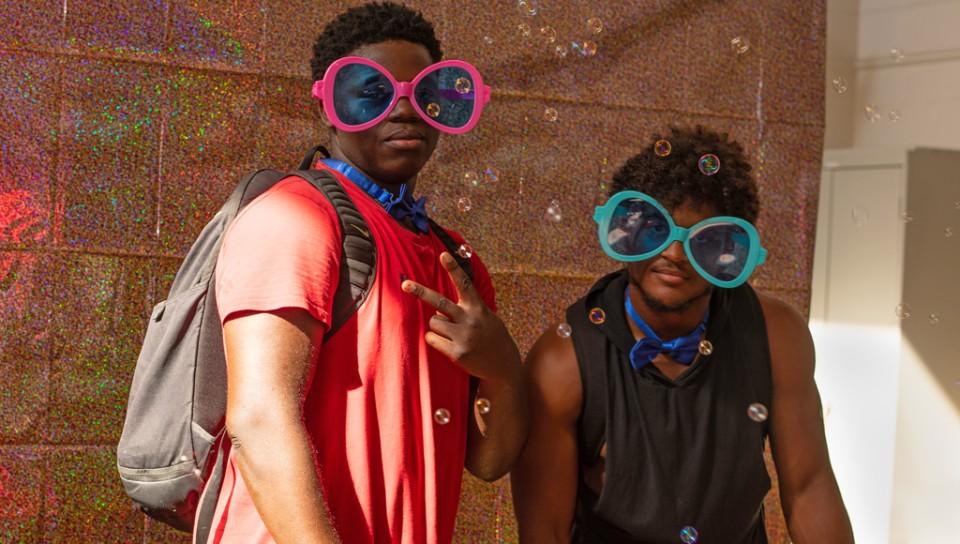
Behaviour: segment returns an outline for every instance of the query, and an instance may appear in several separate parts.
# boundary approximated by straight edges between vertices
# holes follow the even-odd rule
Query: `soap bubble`
[[[853,207],[851,211],[851,217],[855,225],[859,227],[863,227],[868,221],[870,216],[868,211],[865,209],[857,207]]]
[[[546,213],[547,219],[548,219],[554,222],[559,222],[562,220],[562,216],[559,203],[557,200],[552,200],[547,208]]]
[[[750,45],[749,41],[745,38],[741,36],[737,36],[730,40],[731,46],[735,53],[739,55],[745,54],[750,49]]]
[[[480,176],[474,171],[468,171],[464,173],[464,179],[466,183],[475,187],[480,185]]]
[[[528,37],[532,34],[532,30],[530,26],[526,23],[521,23],[518,25],[518,29],[524,37]]]
[[[460,212],[464,213],[469,212],[472,208],[472,203],[469,197],[461,197],[458,201],[457,205]]]
[[[698,161],[698,167],[702,174],[709,176],[715,175],[720,169],[720,159],[714,154],[703,154]]]
[[[467,243],[463,243],[458,247],[457,253],[461,258],[468,259],[472,257],[473,253],[473,248]]]
[[[441,110],[440,106],[436,103],[429,103],[426,108],[426,112],[430,117],[435,118],[439,116]]]
[[[833,87],[835,91],[839,94],[845,93],[848,89],[848,85],[846,79],[842,76],[838,76],[832,80]]]
[[[483,172],[483,180],[489,183],[498,182],[500,175],[500,170],[494,167],[490,166],[485,168]]]
[[[456,79],[455,87],[456,91],[460,94],[468,94],[472,89],[472,85],[470,79],[463,77]]]
[[[901,114],[899,110],[893,109],[895,110],[891,110],[888,114],[888,117],[891,122],[896,122],[900,120],[901,116]]]
[[[903,60],[905,55],[899,48],[891,48],[889,54],[890,52],[890,58],[895,62],[899,62]]]
[[[562,45],[557,45],[554,51],[556,56],[561,59],[565,58],[568,54],[568,50],[566,46]]]
[[[450,411],[444,408],[440,408],[435,411],[434,416],[434,421],[439,425],[445,425],[449,423],[451,419]]]
[[[683,544],[697,544],[699,535],[698,532],[694,527],[690,526],[686,526],[681,529],[680,534],[680,538]]]
[[[558,112],[554,107],[549,107],[545,109],[543,116],[544,120],[548,122],[556,122],[558,118]]]
[[[660,157],[664,157],[669,156],[672,150],[672,146],[669,141],[660,139],[656,142],[654,146],[654,150],[656,155]]]
[[[894,312],[896,316],[902,320],[909,319],[912,315],[910,305],[903,303],[896,305]]]
[[[490,413],[492,408],[491,402],[485,398],[477,398],[475,402],[478,411],[481,415],[485,415]]]
[[[556,41],[557,35],[556,30],[549,26],[545,26],[540,28],[540,32],[542,36],[547,42],[552,44]]]
[[[877,106],[873,104],[867,104],[864,108],[864,116],[867,121],[874,123],[879,120],[882,116]]]
[[[928,317],[928,320],[931,325],[935,325],[940,322],[940,318],[938,314],[934,313],[930,313]]]
[[[593,323],[598,325],[605,323],[605,312],[602,308],[595,307],[590,310],[588,316],[589,320]]]
[[[518,11],[523,15],[531,17],[536,16],[539,10],[539,6],[537,0],[518,0],[517,5]]]
[[[760,403],[752,403],[748,408],[748,416],[752,420],[756,422],[762,422],[767,420],[768,416],[768,410],[766,406]]]
[[[556,331],[558,336],[562,338],[569,338],[572,333],[572,328],[569,324],[565,323],[560,323],[558,326]]]
[[[592,17],[587,20],[587,27],[590,32],[594,34],[598,34],[602,33],[604,29],[604,25],[602,20],[596,17]]]

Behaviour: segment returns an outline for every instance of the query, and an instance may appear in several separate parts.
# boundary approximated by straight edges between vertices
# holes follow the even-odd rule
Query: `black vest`
[[[699,532],[698,544],[749,544],[766,543],[762,504],[770,485],[763,454],[768,422],[757,423],[748,416],[748,407],[755,402],[770,408],[772,388],[768,342],[762,310],[754,291],[747,285],[732,289],[715,289],[711,296],[710,313],[705,336],[713,345],[712,355],[701,357],[674,383],[651,364],[637,371],[631,367],[628,354],[635,342],[624,306],[626,271],[615,272],[599,280],[586,295],[566,310],[582,380],[583,402],[578,427],[580,476],[572,541],[583,543],[675,544],[681,542],[680,533],[688,525]],[[584,483],[582,467],[595,465],[605,441],[607,445],[604,487],[599,497]],[[600,325],[590,322],[588,314],[595,306],[604,309],[607,319]]]

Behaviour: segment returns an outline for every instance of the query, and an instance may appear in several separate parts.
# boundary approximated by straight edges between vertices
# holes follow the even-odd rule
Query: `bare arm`
[[[511,482],[515,512],[518,520],[520,541],[526,543],[544,544],[569,542],[576,500],[578,461],[576,422],[580,411],[582,399],[581,382],[571,339],[561,339],[552,327],[543,334],[527,356],[525,366],[531,415],[531,428],[529,436],[511,475]]]
[[[303,542],[332,543],[339,542],[329,521],[313,456],[312,444],[304,426],[302,409],[305,391],[309,388],[324,329],[322,324],[303,309],[285,309],[274,312],[249,314],[230,319],[224,325],[228,378],[226,426],[233,443],[238,466],[260,516],[277,544]]]
[[[761,300],[767,325],[772,361],[773,389],[773,404],[771,412],[771,438],[772,450],[779,478],[782,504],[793,543],[846,544],[853,542],[852,529],[829,460],[823,426],[820,397],[814,379],[814,349],[811,336],[804,320],[793,308],[773,298],[762,296]]]
[[[440,257],[441,264],[450,275],[458,292],[458,302],[454,303],[431,289],[409,280],[403,283],[403,289],[430,304],[439,311],[429,322],[430,329],[425,336],[426,343],[441,352],[476,378],[479,386],[475,397],[488,401],[489,411],[486,415],[475,405],[470,411],[474,416],[469,420],[465,466],[472,474],[486,481],[494,481],[505,475],[513,465],[526,437],[529,420],[524,379],[519,351],[504,324],[481,298],[469,277],[459,266],[452,256],[445,252]]]

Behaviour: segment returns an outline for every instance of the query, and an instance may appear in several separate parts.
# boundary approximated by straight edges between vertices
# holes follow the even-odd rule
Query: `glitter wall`
[[[126,396],[148,309],[165,295],[181,255],[242,174],[258,166],[293,167],[304,149],[322,137],[308,99],[308,46],[328,17],[354,2],[290,0],[2,0],[0,8],[0,87],[4,102],[0,117],[0,532],[2,542],[185,542],[184,538],[142,517],[123,496],[113,464]],[[470,135],[443,139],[419,186],[430,199],[437,219],[464,232],[492,268],[503,314],[523,349],[599,275],[614,267],[596,245],[590,216],[612,171],[655,131],[669,123],[700,123],[729,132],[745,145],[758,167],[763,211],[759,226],[771,254],[754,283],[807,311],[823,125],[824,2],[804,0],[584,2],[542,0],[534,17],[519,11],[515,1],[431,1],[410,2],[435,22],[448,56],[473,60],[496,90],[481,126]],[[491,486],[466,477],[456,542],[515,542],[507,482]],[[769,529],[774,542],[786,542],[780,512],[771,506]],[[595,56],[591,46],[571,48],[573,40],[596,42]],[[460,213],[457,202],[466,196],[473,207]]]

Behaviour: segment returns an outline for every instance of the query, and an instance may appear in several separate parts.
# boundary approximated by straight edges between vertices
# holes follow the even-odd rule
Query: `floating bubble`
[[[556,30],[549,26],[545,26],[540,28],[541,35],[547,42],[552,44],[556,41],[557,35]]]
[[[568,50],[566,46],[562,45],[557,45],[554,51],[556,56],[561,59],[565,58],[568,54]]]
[[[554,107],[549,107],[544,110],[543,117],[545,121],[550,122],[556,122],[558,118],[558,112]]]
[[[480,177],[477,172],[473,171],[468,171],[464,173],[464,181],[470,185],[475,187],[480,185]]]
[[[539,6],[537,0],[518,0],[517,5],[518,11],[523,15],[531,17],[536,16],[539,10]]]
[[[484,43],[488,45],[492,45],[494,44],[494,40],[491,36],[487,35],[486,34],[483,38]]]
[[[469,197],[461,197],[458,201],[457,205],[460,212],[464,213],[469,212],[472,208],[472,203]]]
[[[478,412],[482,415],[486,415],[490,413],[492,408],[491,402],[485,398],[477,398],[475,402]]]
[[[697,544],[699,535],[698,532],[694,527],[690,526],[686,526],[681,529],[680,534],[680,538],[683,544]]]
[[[904,303],[901,303],[896,306],[894,311],[896,316],[902,320],[909,319],[912,315],[912,311],[909,305]]]
[[[832,80],[833,87],[835,91],[839,94],[843,94],[848,90],[848,86],[847,81],[843,76],[838,76]]]
[[[426,108],[426,112],[430,117],[435,118],[439,116],[441,109],[439,104],[435,103],[429,103]]]
[[[760,403],[752,403],[748,408],[748,416],[752,420],[756,422],[762,422],[767,420],[768,416],[768,410],[766,406]]]
[[[571,50],[579,54],[584,57],[591,57],[596,55],[597,51],[597,45],[595,42],[588,40],[580,41],[582,40],[576,40],[571,43]]]
[[[589,320],[593,323],[597,325],[605,323],[605,311],[601,308],[595,307],[590,310],[588,316]]]
[[[744,54],[749,51],[750,47],[749,41],[745,38],[741,36],[737,36],[732,39],[730,43],[732,48],[736,54],[740,55]]]
[[[946,227],[944,231],[944,236],[947,238],[951,238],[954,234],[954,233],[951,227]]]
[[[598,34],[602,33],[604,29],[604,25],[602,20],[596,17],[592,17],[587,20],[587,27],[590,32],[594,34]]]
[[[712,354],[714,349],[712,343],[708,340],[704,339],[699,342],[698,348],[698,352],[704,356],[708,356]]]
[[[851,217],[855,225],[859,227],[863,227],[868,221],[870,216],[868,211],[865,209],[857,207],[853,207],[851,211]]]
[[[901,116],[901,114],[899,110],[891,110],[888,114],[888,119],[892,122],[896,122],[900,120]]]
[[[518,29],[524,37],[528,37],[532,34],[532,30],[530,26],[526,23],[521,23],[518,25]]]
[[[899,48],[891,48],[889,54],[890,52],[890,58],[895,62],[899,62],[903,60],[905,55]]]
[[[864,116],[867,121],[874,123],[879,120],[882,116],[877,106],[873,104],[867,104],[864,108]]]
[[[442,408],[438,408],[434,413],[434,421],[439,425],[445,425],[449,423],[451,419],[451,415],[448,409]]]
[[[572,333],[572,328],[569,324],[565,323],[560,323],[558,326],[556,331],[558,336],[562,338],[569,338]]]
[[[655,142],[654,147],[655,154],[660,157],[664,157],[669,156],[672,150],[672,146],[670,142],[662,139]]]
[[[471,258],[473,254],[473,247],[466,243],[461,244],[457,250],[457,254],[462,258],[467,259]]]
[[[956,210],[960,210],[960,201],[956,201],[954,204],[954,206]]]
[[[698,161],[698,167],[702,174],[709,176],[715,175],[720,169],[720,159],[714,154],[703,154]]]
[[[905,223],[910,223],[914,221],[914,216],[913,216],[911,211],[907,210],[907,211],[902,212],[900,216],[901,220]]]
[[[928,320],[931,325],[935,325],[940,322],[940,318],[938,314],[934,313],[930,313],[928,317]]]
[[[491,166],[484,169],[483,173],[483,177],[486,182],[490,183],[497,182],[500,176],[500,171],[496,168]]]
[[[560,222],[562,219],[562,215],[559,203],[557,200],[552,200],[548,206],[546,211],[546,215],[548,219],[554,222]]]
[[[456,91],[460,94],[467,94],[471,92],[472,88],[472,84],[469,78],[462,77],[457,79],[455,83],[455,87]]]

